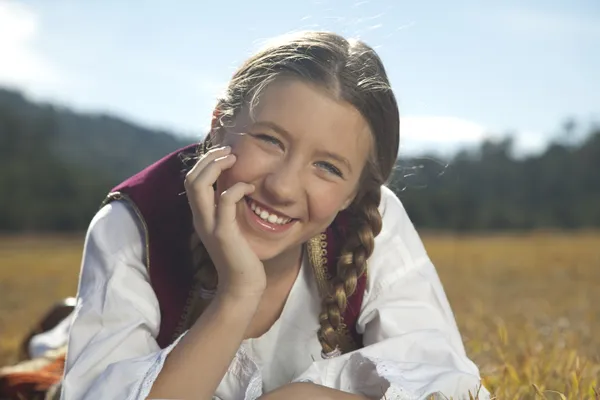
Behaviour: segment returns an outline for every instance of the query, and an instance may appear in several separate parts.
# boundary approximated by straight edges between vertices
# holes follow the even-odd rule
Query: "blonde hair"
[[[367,271],[367,261],[374,250],[374,240],[381,230],[382,221],[378,208],[381,196],[381,187],[389,178],[396,160],[399,142],[399,116],[397,104],[382,63],[375,51],[363,42],[355,40],[347,40],[336,34],[325,32],[304,32],[279,38],[250,58],[236,71],[222,97],[218,100],[216,111],[219,116],[211,134],[218,135],[222,129],[234,124],[235,119],[244,108],[250,111],[257,103],[259,96],[270,83],[281,77],[293,77],[325,88],[337,99],[350,103],[358,110],[369,124],[374,139],[372,149],[360,180],[358,194],[346,213],[350,216],[349,226],[337,265],[336,276],[332,277],[330,290],[322,300],[322,310],[319,317],[320,328],[318,336],[324,352],[328,353],[340,346],[338,333],[344,328],[342,316],[347,307],[347,299],[355,292],[358,279]],[[218,278],[214,266],[197,235],[193,233],[190,244],[193,254],[193,262],[197,269],[197,278],[206,289],[216,289]]]

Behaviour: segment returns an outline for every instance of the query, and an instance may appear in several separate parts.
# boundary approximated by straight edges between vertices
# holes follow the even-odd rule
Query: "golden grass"
[[[600,351],[600,233],[586,233],[567,234],[547,232],[528,235],[469,237],[425,235],[424,240],[438,271],[455,313],[468,353],[480,368],[486,387],[500,399],[542,398],[559,399],[561,395],[549,391],[559,391],[568,399],[600,398]]]
[[[0,237],[0,367],[16,360],[16,350],[25,335],[54,301],[76,294],[83,242],[83,236],[72,237],[20,238]]]
[[[469,355],[480,368],[486,387],[499,399],[545,398],[550,399],[600,399],[600,233],[586,232],[574,233],[542,232],[523,235],[458,236],[432,233],[422,235],[427,248],[436,266],[455,313]],[[0,366],[14,361],[18,344],[31,325],[54,300],[74,294],[76,290],[83,238],[79,236],[71,238],[0,238]]]

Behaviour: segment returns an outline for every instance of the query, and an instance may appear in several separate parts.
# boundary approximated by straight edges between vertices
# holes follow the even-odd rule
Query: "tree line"
[[[446,159],[432,155],[399,160],[389,185],[398,194],[417,228],[463,231],[527,230],[545,228],[574,229],[600,227],[600,127],[591,126],[580,141],[554,140],[539,154],[518,157],[514,156],[514,143],[511,137],[483,142],[475,149],[462,151]],[[107,192],[117,183],[168,153],[198,139],[189,137],[183,138],[161,130],[145,128],[112,116],[83,114],[49,104],[32,103],[16,91],[0,89],[0,233],[35,232],[73,232],[85,230]]]
[[[459,152],[445,164],[434,158],[422,158],[408,161],[397,170],[393,182],[394,190],[399,194],[413,221],[417,226],[435,229],[447,229],[457,231],[486,230],[525,230],[555,228],[562,229],[600,228],[600,128],[592,127],[581,142],[576,144],[560,140],[552,141],[542,153],[520,158],[514,157],[514,143],[511,137],[495,141],[484,141],[477,150]],[[411,172],[415,169],[423,175],[416,185],[411,183]]]

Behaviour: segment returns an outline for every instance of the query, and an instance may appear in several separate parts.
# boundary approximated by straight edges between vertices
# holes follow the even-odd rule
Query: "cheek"
[[[344,203],[346,196],[340,194],[340,190],[332,190],[329,187],[329,190],[323,190],[311,193],[308,197],[309,199],[309,212],[312,221],[320,225],[328,226],[333,220]]]
[[[232,147],[232,152],[236,157],[236,162],[230,169],[223,171],[218,180],[218,186],[221,191],[225,190],[238,182],[246,182],[250,183],[255,181],[259,177],[264,174],[272,160],[254,146],[249,145],[242,140],[238,140],[231,143],[225,143]]]

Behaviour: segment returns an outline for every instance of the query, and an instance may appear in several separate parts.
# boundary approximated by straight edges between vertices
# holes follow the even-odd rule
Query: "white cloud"
[[[37,89],[41,86],[56,84],[58,80],[58,75],[53,67],[35,50],[35,41],[39,34],[39,19],[32,9],[23,4],[10,0],[0,0],[0,56],[2,60],[0,64],[0,83],[29,89],[33,88]]]
[[[468,142],[476,142],[481,140],[485,135],[486,131],[485,127],[475,122],[455,117],[441,116],[407,116],[401,118],[400,131],[402,140],[414,142],[430,142],[445,143]]]
[[[455,117],[445,116],[407,116],[401,117],[400,128],[400,133],[401,153],[420,153],[426,151],[433,151],[446,154],[454,152],[457,149],[467,145],[472,145],[481,141],[486,135],[487,131],[485,127],[475,122]]]
[[[401,118],[400,129],[401,156],[420,154],[432,151],[440,155],[451,155],[460,149],[477,147],[483,140],[503,137],[505,133],[510,132],[515,140],[515,152],[520,155],[535,153],[542,151],[547,143],[547,136],[539,132],[529,130],[519,131],[508,131],[504,129],[494,129],[469,120],[446,116],[408,116]]]
[[[536,131],[519,131],[515,143],[515,150],[518,155],[523,155],[542,152],[548,144],[548,136]]]

